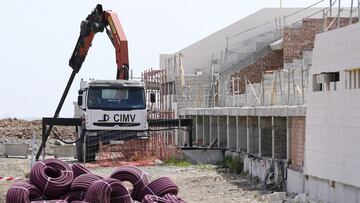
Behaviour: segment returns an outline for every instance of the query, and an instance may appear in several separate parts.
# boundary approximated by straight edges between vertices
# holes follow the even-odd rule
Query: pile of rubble
[[[28,121],[14,118],[10,118],[8,119],[4,119],[0,120],[0,142],[7,142],[7,140],[20,139],[24,139],[28,140],[30,139],[34,131],[35,134],[37,139],[41,139],[42,128],[42,124],[41,120]],[[56,133],[63,139],[67,140],[68,139],[73,139],[74,127],[55,126],[53,130]]]

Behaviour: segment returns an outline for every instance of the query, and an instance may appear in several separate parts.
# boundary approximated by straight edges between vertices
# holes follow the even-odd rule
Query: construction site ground
[[[258,183],[255,181],[242,176],[229,173],[223,170],[217,170],[215,166],[209,165],[176,166],[171,165],[165,165],[161,166],[139,167],[148,173],[151,180],[168,175],[180,188],[179,196],[190,203],[212,203],[221,202],[225,203],[236,202],[252,203],[259,202],[265,202],[265,191],[257,188]],[[24,180],[29,172],[29,168],[30,159],[12,158],[0,158],[0,176],[11,176],[23,179]],[[114,167],[99,167],[90,169],[96,174],[106,177],[110,175],[114,171]],[[4,181],[0,183],[0,202],[5,202],[6,191],[14,181]]]

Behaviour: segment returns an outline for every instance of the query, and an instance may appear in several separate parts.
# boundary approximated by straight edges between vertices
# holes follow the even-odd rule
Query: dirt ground
[[[148,173],[152,181],[158,177],[169,176],[180,188],[179,196],[189,203],[216,203],[220,202],[224,203],[237,202],[250,203],[265,202],[265,192],[256,188],[257,183],[246,178],[227,173],[220,172],[210,165],[198,165],[194,166],[181,167],[175,166],[162,166],[140,167]],[[24,178],[29,171],[29,159],[0,158],[0,176],[9,176]],[[14,181],[10,181],[6,182],[0,182],[0,203],[5,202],[6,191]],[[90,169],[95,173],[105,177],[109,176],[113,172],[115,168],[108,167],[106,168],[101,167],[101,168]]]

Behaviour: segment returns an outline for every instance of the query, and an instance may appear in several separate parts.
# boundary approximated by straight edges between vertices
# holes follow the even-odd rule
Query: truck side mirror
[[[155,93],[151,93],[150,96],[150,101],[151,103],[155,103],[156,102],[156,98]]]
[[[79,95],[77,100],[77,104],[80,106],[84,105],[83,104],[83,96],[81,95]]]

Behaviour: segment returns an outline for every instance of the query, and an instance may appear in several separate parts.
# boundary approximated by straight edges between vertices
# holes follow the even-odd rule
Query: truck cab
[[[147,138],[146,130],[148,129],[146,101],[144,86],[143,82],[124,80],[95,80],[85,81],[81,80],[78,100],[75,104],[75,117],[82,119],[82,126],[77,128],[77,132],[79,141],[76,143],[77,147],[77,156],[79,161],[94,161],[99,148],[99,144],[107,144],[121,140],[134,139],[140,139]]]

